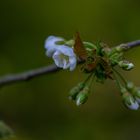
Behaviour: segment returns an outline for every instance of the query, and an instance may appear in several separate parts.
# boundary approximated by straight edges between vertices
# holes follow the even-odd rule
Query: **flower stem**
[[[93,73],[92,73],[90,74],[89,75],[85,80],[84,83],[86,84],[92,76]]]
[[[119,80],[118,79],[118,78],[115,73],[114,69],[112,69],[113,71],[113,75],[115,79],[115,81],[117,85],[120,90],[122,89],[122,86]]]
[[[92,73],[91,79],[89,83],[89,88],[91,88],[95,75],[96,74]]]
[[[120,78],[124,83],[126,85],[127,82],[121,74],[114,68],[112,68],[113,70]]]

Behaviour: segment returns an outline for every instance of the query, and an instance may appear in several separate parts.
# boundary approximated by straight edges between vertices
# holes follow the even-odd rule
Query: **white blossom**
[[[64,39],[60,37],[51,36],[47,38],[45,42],[46,54],[48,57],[52,57],[53,58],[56,65],[61,68],[65,69],[69,68],[70,70],[71,71],[75,69],[76,65],[76,56],[73,50],[74,49],[64,44],[62,45],[57,44],[57,43],[55,42],[64,41]]]

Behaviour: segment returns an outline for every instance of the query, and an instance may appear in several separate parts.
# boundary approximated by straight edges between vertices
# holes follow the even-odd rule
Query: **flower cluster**
[[[134,64],[125,59],[124,60],[123,54],[124,56],[125,47],[121,45],[112,48],[108,47],[105,43],[100,42],[96,45],[90,42],[86,42],[81,40],[79,33],[76,33],[76,35],[74,39],[70,40],[64,40],[66,39],[60,37],[50,36],[46,39],[45,44],[46,54],[48,57],[52,57],[54,61],[57,66],[64,69],[69,69],[71,71],[75,69],[77,64],[77,60],[81,60],[82,62],[81,71],[86,74],[88,75],[86,80],[83,81],[85,82],[81,82],[70,91],[69,98],[74,101],[75,101],[78,106],[85,103],[87,101],[90,91],[91,86],[94,78],[97,82],[104,83],[105,79],[110,79],[116,82],[117,85],[120,91],[123,102],[126,107],[132,110],[136,110],[139,108],[140,100],[140,89],[134,86],[134,84],[125,80],[121,74],[119,73],[118,68],[120,68],[124,70],[129,71],[134,68]],[[118,67],[117,69],[115,68]]]

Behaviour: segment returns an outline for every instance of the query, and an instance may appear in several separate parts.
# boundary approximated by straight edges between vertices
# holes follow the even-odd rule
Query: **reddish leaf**
[[[74,51],[79,58],[83,60],[86,60],[87,58],[87,54],[86,49],[85,49],[82,41],[78,32],[76,32],[75,37]]]

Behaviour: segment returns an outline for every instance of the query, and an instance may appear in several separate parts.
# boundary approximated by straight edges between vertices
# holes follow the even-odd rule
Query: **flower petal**
[[[58,67],[63,68],[63,59],[59,56],[62,54],[58,51],[57,51],[53,54],[53,58],[55,63]]]
[[[65,55],[70,56],[75,56],[75,54],[72,48],[69,47],[65,45],[60,45],[62,46],[58,46],[57,50],[58,50]]]
[[[65,59],[63,59],[63,69],[66,69],[70,67],[70,63]]]
[[[46,54],[48,57],[52,57],[53,53],[57,50],[57,47],[60,46],[54,43],[58,41],[63,41],[64,39],[60,37],[50,36],[46,39],[45,43],[45,47],[47,51]]]
[[[76,65],[76,57],[71,57],[69,58],[70,66],[70,71],[73,71],[75,69]]]
[[[52,56],[55,51],[55,48],[51,48],[53,49],[49,49],[46,51],[46,55],[49,57],[53,57]]]
[[[50,36],[46,39],[45,44],[45,48],[47,49],[51,49],[49,48],[53,47],[60,46],[54,43],[58,41],[63,41],[64,39],[60,37]]]

